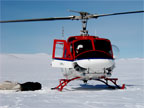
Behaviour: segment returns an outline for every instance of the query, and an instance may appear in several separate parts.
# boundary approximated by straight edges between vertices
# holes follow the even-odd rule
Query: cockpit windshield
[[[111,49],[111,45],[109,41],[103,40],[94,40],[95,49],[98,50],[103,51],[110,54],[111,56],[112,52]]]
[[[80,41],[76,41],[74,44],[74,48],[75,54],[76,56],[81,53],[86,51],[93,50],[92,45],[92,44],[91,40],[78,40]]]

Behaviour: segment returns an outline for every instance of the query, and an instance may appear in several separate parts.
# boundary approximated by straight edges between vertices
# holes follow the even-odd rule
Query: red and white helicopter
[[[87,29],[86,31],[87,23],[88,19],[94,18],[96,19],[100,17],[110,16],[114,15],[131,14],[136,13],[140,13],[144,12],[144,11],[138,11],[126,12],[107,14],[99,14],[101,15],[95,14],[91,14],[86,12],[72,11],[80,14],[80,16],[57,17],[47,18],[33,19],[13,20],[4,21],[0,21],[0,23],[19,22],[41,21],[64,20],[81,20],[82,22],[82,27],[81,34],[78,36],[72,36],[67,39],[68,40],[63,40],[55,39],[54,42],[53,46],[52,63],[52,67],[58,67],[63,69],[63,74],[66,78],[67,79],[62,79],[61,78],[60,83],[57,87],[51,89],[57,89],[61,92],[65,86],[71,81],[76,79],[84,81],[85,84],[89,80],[95,80],[100,81],[104,83],[108,86],[112,88],[124,89],[125,87],[125,83],[121,86],[117,85],[116,80],[117,82],[118,78],[108,78],[112,76],[112,72],[115,67],[115,59],[111,42],[109,39],[101,38],[97,36],[93,36],[89,35]],[[115,87],[108,84],[108,81],[111,81],[115,86]]]

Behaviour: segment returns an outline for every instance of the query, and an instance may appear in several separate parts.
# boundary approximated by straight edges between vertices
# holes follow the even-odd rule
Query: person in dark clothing
[[[29,91],[40,90],[42,87],[40,83],[36,82],[25,82],[27,83],[20,84],[21,88],[21,91]]]
[[[32,91],[39,90],[43,87],[42,86],[39,82],[30,82],[20,83],[8,81],[3,81],[5,82],[0,83],[0,90],[8,90],[21,91]]]

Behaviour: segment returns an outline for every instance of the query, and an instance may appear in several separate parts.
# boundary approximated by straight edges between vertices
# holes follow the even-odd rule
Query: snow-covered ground
[[[30,91],[20,92],[8,91],[0,90],[0,108],[144,108],[144,59],[140,58],[126,59],[122,59],[116,60],[116,67],[114,70],[112,77],[118,77],[119,79],[118,83],[121,85],[124,83],[126,84],[126,90],[121,90],[115,89],[117,90],[110,89],[106,86],[100,82],[94,81],[89,81],[86,86],[82,81],[74,81],[68,84],[62,92],[55,90],[51,90],[51,87],[55,87],[58,83],[58,79],[64,78],[63,77],[60,69],[54,68],[51,67],[51,57],[46,54],[0,54],[0,82],[8,80],[23,83],[28,81],[39,82],[41,83],[43,87],[42,90],[36,91]]]

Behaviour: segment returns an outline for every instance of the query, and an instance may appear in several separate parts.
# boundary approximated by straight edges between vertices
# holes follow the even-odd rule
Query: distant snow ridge
[[[40,58],[46,57],[51,58],[51,55],[49,55],[45,53],[38,53],[34,54],[0,54],[0,57],[3,59],[22,59],[29,58],[33,58],[42,57]]]
[[[116,60],[142,60],[143,62],[144,58],[121,58]]]

